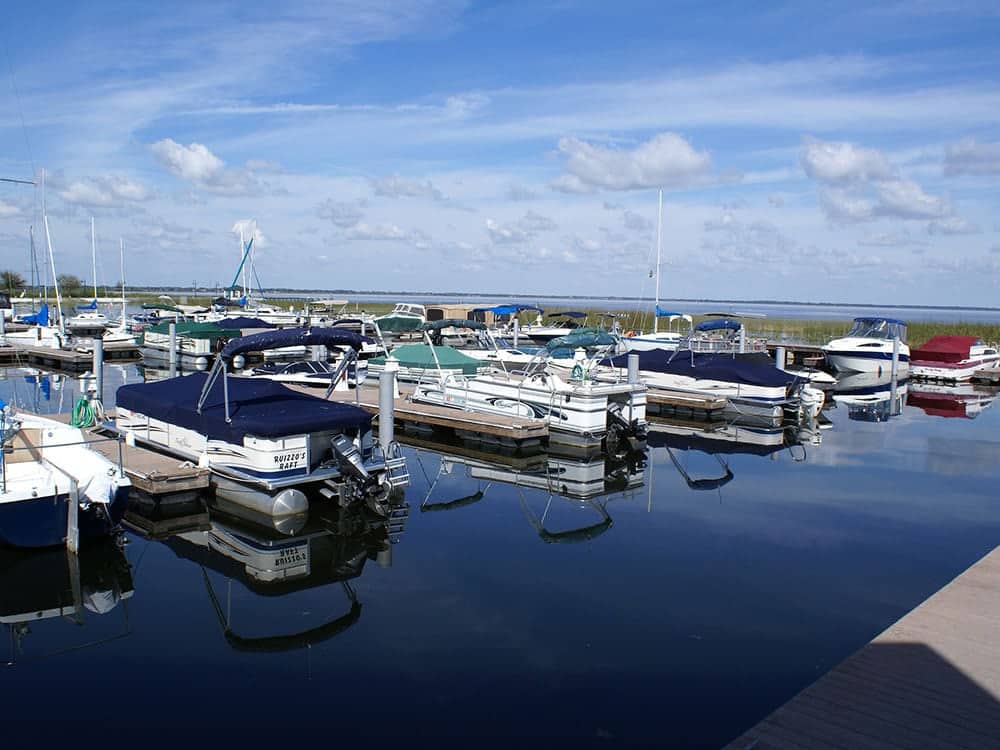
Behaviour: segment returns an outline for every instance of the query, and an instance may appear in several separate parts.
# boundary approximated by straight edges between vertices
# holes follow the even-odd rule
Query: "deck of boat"
[[[765,750],[781,748],[865,748],[871,750],[907,748],[1000,748],[1000,615],[1000,547],[996,548],[958,577],[798,695],[728,745],[726,750]]]

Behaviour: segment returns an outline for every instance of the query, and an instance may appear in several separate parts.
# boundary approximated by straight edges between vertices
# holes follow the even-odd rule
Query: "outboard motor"
[[[629,420],[626,415],[624,404],[612,401],[608,406],[608,413],[607,448],[609,452],[614,454],[618,452],[619,447],[623,447],[627,450],[634,451],[639,451],[643,449],[646,436],[646,431],[644,426],[640,424],[638,420]],[[623,440],[627,441],[627,445],[622,445]]]
[[[341,504],[346,505],[356,499],[364,501],[372,511],[384,516],[388,511],[388,498],[391,491],[391,486],[384,475],[381,479],[372,475],[365,469],[360,451],[354,442],[344,435],[338,435],[332,442],[332,448],[344,481],[341,491]]]

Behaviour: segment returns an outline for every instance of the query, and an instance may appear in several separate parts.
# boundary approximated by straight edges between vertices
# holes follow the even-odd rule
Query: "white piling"
[[[746,349],[746,329],[744,325],[740,325],[739,334],[739,353],[745,353]]]
[[[0,344],[5,344],[6,326],[6,320],[3,314],[0,310]]]
[[[786,348],[783,346],[776,347],[775,359],[777,368],[783,370],[787,364]]]
[[[513,348],[518,349],[519,339],[519,319],[515,316],[512,320]]]
[[[97,401],[103,403],[103,363],[104,359],[103,344],[103,340],[96,336],[93,340],[93,354],[92,369],[95,380],[95,392]]]
[[[177,375],[177,362],[178,356],[177,352],[176,323],[169,323],[169,376],[172,378]]]
[[[891,389],[890,398],[890,414],[895,417],[900,413],[900,409],[897,403],[898,363],[899,363],[899,336],[893,338],[893,345],[891,365],[890,378]]]
[[[386,358],[385,366],[379,380],[379,443],[384,451],[394,442],[394,403],[397,396],[396,387],[396,376],[398,369],[398,360],[390,356]]]
[[[75,554],[79,548],[79,527],[78,523],[79,501],[79,489],[75,480],[70,479],[70,487],[68,495],[66,547],[70,552]]]
[[[639,354],[629,354],[627,358],[627,380],[629,384],[639,384]]]

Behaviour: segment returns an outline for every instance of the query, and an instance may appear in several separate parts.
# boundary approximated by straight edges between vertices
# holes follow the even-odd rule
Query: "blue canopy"
[[[655,313],[656,317],[660,317],[681,316],[682,313],[670,311],[664,309],[657,304],[655,308]]]
[[[695,331],[738,330],[743,326],[739,321],[728,318],[723,319],[702,321],[694,327]]]
[[[357,431],[366,432],[370,430],[372,417],[363,410],[351,404],[331,401],[290,389],[272,380],[229,376],[227,384],[231,422],[226,422],[223,389],[221,382],[214,385],[199,414],[196,406],[209,373],[199,372],[190,375],[152,382],[120,386],[115,400],[118,406],[177,426],[196,431],[210,439],[241,445],[245,435],[273,438],[327,430]]]
[[[540,313],[544,313],[544,309],[531,305],[510,304],[506,305],[499,305],[492,307],[487,307],[473,308],[472,313],[485,312],[491,312],[497,315],[514,314],[526,310],[532,310]]]
[[[238,300],[229,299],[224,297],[219,297],[213,300],[212,305],[218,307],[243,307],[246,303],[246,298],[242,297]]]
[[[74,308],[79,311],[90,310],[97,310],[98,306],[96,298],[89,303],[85,305],[79,305]]]
[[[655,349],[638,353],[640,370],[686,376],[700,379],[717,380],[740,384],[774,387],[787,387],[800,378],[776,367],[772,359],[755,354],[734,355],[723,353],[692,353],[686,350],[676,351]],[[629,354],[622,354],[604,361],[618,368],[627,368]]]
[[[239,317],[226,318],[218,323],[224,323],[226,328],[253,329],[263,328],[270,329],[277,328],[277,326],[261,319],[244,316],[237,316]]]
[[[587,313],[583,312],[575,311],[569,311],[565,312],[551,313],[550,318],[562,317],[577,318],[583,318],[587,317]]]
[[[36,324],[42,326],[47,326],[49,322],[49,312],[48,303],[42,305],[36,313],[24,316],[21,319],[23,323],[32,324]]]
[[[319,327],[309,328],[302,327],[272,330],[229,340],[220,354],[223,358],[246,352],[267,350],[293,346],[349,346],[357,351],[366,343],[374,343],[372,339],[347,330],[329,327]]]

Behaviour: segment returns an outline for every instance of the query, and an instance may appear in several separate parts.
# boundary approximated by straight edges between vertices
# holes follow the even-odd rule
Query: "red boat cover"
[[[941,394],[920,393],[910,392],[907,396],[906,405],[921,408],[928,416],[937,416],[949,418],[968,418],[966,403],[960,399]]]
[[[915,360],[938,362],[959,362],[969,358],[971,347],[979,342],[978,338],[970,336],[941,335],[933,337],[920,348],[911,350],[911,364]]]

